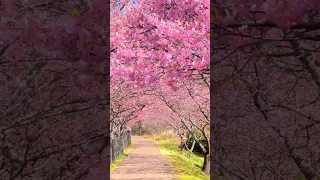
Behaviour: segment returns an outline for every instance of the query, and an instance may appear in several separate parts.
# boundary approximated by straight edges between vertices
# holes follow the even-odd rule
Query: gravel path
[[[134,141],[134,145],[128,156],[124,158],[124,159],[116,168],[111,175],[111,180],[172,180],[172,176],[171,176],[169,167],[164,160],[156,144],[149,140],[139,136],[132,136],[132,140]]]

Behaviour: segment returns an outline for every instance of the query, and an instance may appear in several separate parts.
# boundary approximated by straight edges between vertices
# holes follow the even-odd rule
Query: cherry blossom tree
[[[112,5],[117,3],[117,7],[111,19],[111,71],[118,76],[125,77],[129,81],[134,81],[138,85],[142,86],[147,84],[158,83],[171,86],[180,78],[187,76],[194,71],[204,71],[209,73],[209,1],[200,1],[194,0],[188,1],[169,1],[165,0],[157,1],[148,1],[142,0],[140,1],[113,1]]]
[[[155,1],[113,1],[112,3],[114,10],[111,16],[111,74],[115,76],[122,77],[128,82],[132,82],[139,88],[143,88],[157,84],[158,90],[143,95],[153,99],[153,103],[157,101],[154,97],[162,99],[162,106],[166,105],[166,114],[162,114],[162,119],[169,119],[173,122],[177,119],[181,119],[179,123],[169,123],[175,126],[179,124],[187,130],[189,128],[199,128],[203,132],[203,124],[209,125],[209,102],[207,101],[200,105],[199,96],[194,93],[194,89],[197,84],[188,85],[184,82],[189,88],[178,86],[183,85],[184,78],[190,78],[191,80],[200,79],[205,83],[204,91],[209,97],[209,83],[208,79],[209,71],[209,1],[206,0],[202,1],[193,0],[189,1],[169,1],[165,0]],[[203,170],[208,173],[209,171],[209,149],[203,149],[206,155]],[[155,113],[164,112],[157,105],[157,108],[150,109],[149,112]],[[206,138],[207,147],[209,147],[209,142],[208,133],[203,133]],[[199,119],[205,119],[205,123],[195,124]],[[150,93],[157,95],[150,97]],[[198,112],[193,115],[193,111]],[[182,96],[178,95],[182,92]],[[176,95],[174,98],[172,94]]]
[[[202,169],[204,172],[209,173],[210,169],[210,140],[209,131],[208,131],[210,122],[209,97],[209,90],[207,85],[203,79],[189,79],[177,84],[180,87],[177,89],[172,89],[172,87],[163,86],[158,88],[145,94],[145,95],[150,96],[150,99],[153,99],[153,105],[157,108],[153,108],[145,115],[152,114],[151,118],[152,117],[156,117],[160,120],[166,122],[166,124],[171,126],[175,133],[180,137],[181,141],[181,149],[188,148],[185,139],[187,132],[194,138],[196,142],[201,148],[205,157]],[[203,138],[196,136],[196,131],[199,131],[202,137]],[[201,139],[205,139],[205,147],[200,140]]]
[[[44,1],[38,0],[25,1],[14,0],[1,2],[0,15],[0,36],[1,108],[0,114],[1,120],[1,159],[0,174],[2,179],[100,179],[107,173],[98,174],[110,164],[101,161],[109,158],[102,155],[104,149],[108,149],[108,140],[109,124],[104,122],[109,112],[107,112],[109,91],[107,90],[109,77],[107,52],[111,49],[111,70],[112,75],[134,82],[136,86],[128,87],[129,89],[156,82],[172,86],[182,77],[200,71],[208,74],[209,57],[208,53],[209,45],[209,1],[191,1],[187,2],[177,1],[111,1],[112,15],[111,24],[111,48],[108,41],[109,1],[95,0],[66,1],[56,0]],[[123,104],[117,97],[115,92],[113,117],[117,116],[122,107],[128,105],[133,106],[137,103],[133,99]],[[126,122],[132,122],[143,108],[138,108],[122,114],[119,121],[112,121],[118,123],[124,118]],[[188,42],[183,39],[188,38]]]
[[[108,93],[107,89],[108,79],[108,57],[107,53],[109,48],[107,27],[109,14],[107,1],[53,1],[30,1],[11,0],[0,2],[0,89],[1,93],[0,98],[0,147],[0,179],[94,179],[108,177],[108,154],[105,150],[108,145],[108,125],[105,121],[108,114]]]
[[[211,123],[212,141],[212,167],[213,171],[228,179],[319,179],[319,147],[319,117],[317,113],[319,106],[319,68],[318,64],[319,48],[318,38],[319,34],[319,1],[277,1],[273,0],[227,1],[218,0],[213,4],[212,15],[212,46],[213,60],[211,70],[213,75],[211,81],[212,119]]]
[[[145,118],[141,121],[141,126],[137,126],[137,131],[141,129],[139,129],[138,128],[141,128],[142,132],[141,133],[152,135],[155,134],[159,134],[169,129],[175,128],[177,126],[172,126],[172,123],[176,122],[169,119],[166,116],[164,119],[163,115],[157,115],[153,114],[151,115],[145,115]],[[158,110],[157,112],[159,113]]]
[[[140,120],[144,117],[144,113],[149,110],[148,105],[149,107],[150,103],[143,94],[151,89],[146,89],[142,90],[133,88],[132,84],[129,84],[122,79],[116,81],[113,77],[111,80],[111,111],[110,118],[111,138],[117,137],[121,135],[129,129],[130,129],[131,125]]]

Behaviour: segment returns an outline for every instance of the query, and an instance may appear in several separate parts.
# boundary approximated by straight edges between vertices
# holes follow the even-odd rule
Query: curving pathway
[[[171,180],[173,179],[170,173],[169,167],[164,160],[156,144],[155,145],[152,141],[139,136],[132,136],[132,140],[134,141],[134,145],[132,149],[128,155],[116,168],[111,175],[111,180]]]

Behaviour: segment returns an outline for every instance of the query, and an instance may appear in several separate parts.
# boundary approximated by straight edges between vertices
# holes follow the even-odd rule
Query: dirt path
[[[134,145],[128,156],[118,165],[111,175],[111,180],[172,180],[172,176],[171,176],[169,167],[164,160],[156,144],[149,140],[142,137],[136,136],[132,136],[132,140],[134,141]]]

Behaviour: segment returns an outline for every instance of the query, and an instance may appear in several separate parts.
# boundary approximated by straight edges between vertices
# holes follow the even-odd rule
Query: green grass
[[[181,152],[179,148],[180,141],[177,138],[170,135],[169,134],[165,135],[161,134],[163,135],[155,136],[146,136],[146,139],[147,138],[154,141],[158,146],[162,155],[163,155],[170,166],[175,180],[209,180],[210,178],[209,176],[201,171],[203,160],[204,158],[193,153],[191,153],[187,151]]]
[[[110,166],[110,173],[112,173],[120,162],[122,162],[123,159],[127,156],[128,156],[128,155],[131,150],[133,146],[134,142],[132,141],[130,146],[123,151],[114,161]]]

